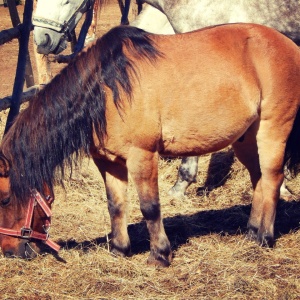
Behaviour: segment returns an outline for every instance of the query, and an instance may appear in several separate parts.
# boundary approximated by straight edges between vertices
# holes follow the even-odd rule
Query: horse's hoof
[[[296,198],[291,192],[286,189],[282,189],[281,187],[280,192],[280,199],[287,201],[291,201],[296,199]]]
[[[250,230],[248,231],[246,236],[248,240],[252,241],[256,241],[257,239],[257,234],[256,234],[252,231]]]
[[[261,234],[263,235],[258,235],[258,242],[260,246],[269,248],[273,248],[275,242],[274,241],[274,237],[272,235],[268,234]]]
[[[92,42],[96,40],[95,34],[91,35],[87,35],[85,39],[85,45],[87,45]]]
[[[182,199],[186,198],[185,193],[185,192],[181,190],[177,190],[175,186],[174,186],[168,191],[168,195],[171,196],[176,199]]]
[[[257,241],[258,228],[257,230],[257,228],[253,226],[248,224],[248,227],[247,238],[252,241]]]
[[[252,241],[254,241],[261,246],[264,247],[272,248],[274,245],[274,236],[268,233],[261,234],[258,229],[254,226],[250,225],[248,225],[248,229],[247,238]]]
[[[152,266],[165,268],[170,266],[171,262],[171,260],[170,258],[166,258],[162,256],[154,257],[154,256],[150,254],[149,258],[148,256],[147,264]]]
[[[110,246],[110,251],[113,255],[123,257],[127,257],[131,256],[131,248],[130,246],[122,247],[122,248],[112,244]]]

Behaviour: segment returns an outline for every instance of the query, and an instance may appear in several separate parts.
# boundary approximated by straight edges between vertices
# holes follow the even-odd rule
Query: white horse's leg
[[[177,180],[175,184],[169,191],[169,195],[170,195],[176,198],[180,198],[184,197],[185,194],[187,189],[190,184],[196,182],[196,180],[198,169],[198,159],[197,155],[192,157],[185,157],[182,159],[180,167],[179,167]]]

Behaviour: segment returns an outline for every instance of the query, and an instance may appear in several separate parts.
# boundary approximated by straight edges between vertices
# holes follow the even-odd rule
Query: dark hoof
[[[260,246],[270,248],[274,247],[274,239],[272,235],[268,234],[263,234],[259,236],[258,237],[258,242]]]
[[[119,247],[115,245],[111,244],[110,247],[110,252],[115,255],[117,256],[126,257],[131,256],[131,249],[130,245],[125,247]]]
[[[255,227],[251,225],[248,225],[248,229],[247,238],[252,241],[257,241],[257,237],[258,229]]]
[[[168,267],[170,266],[172,259],[172,252],[168,250],[169,254],[160,254],[157,252],[151,251],[151,252],[147,261],[148,264],[151,265],[158,267],[164,267],[162,268]]]
[[[248,225],[248,231],[247,238],[252,241],[254,241],[260,245],[260,246],[265,247],[272,248],[274,245],[274,237],[270,234],[267,233],[261,234],[257,228],[251,225]]]

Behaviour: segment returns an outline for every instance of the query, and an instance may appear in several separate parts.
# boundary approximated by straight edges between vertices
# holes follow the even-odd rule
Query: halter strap
[[[32,23],[35,27],[36,26],[52,29],[58,32],[64,33],[65,34],[69,34],[70,28],[70,26],[76,17],[77,13],[86,5],[87,5],[87,11],[92,9],[95,0],[82,0],[80,4],[78,4],[78,6],[73,14],[69,19],[62,22],[55,20],[49,19],[41,16],[35,15],[33,16]]]
[[[41,233],[36,231],[33,231],[31,227],[34,209],[38,203],[48,218],[50,218],[52,214],[50,209],[48,205],[44,199],[37,190],[33,190],[30,198],[25,219],[24,226],[20,230],[16,230],[0,227],[0,234],[16,237],[24,239],[35,239],[40,240],[56,251],[60,250],[60,246],[49,238],[50,221],[48,219],[44,225],[44,229],[45,233]],[[50,197],[47,197],[47,202],[50,204],[54,199]]]

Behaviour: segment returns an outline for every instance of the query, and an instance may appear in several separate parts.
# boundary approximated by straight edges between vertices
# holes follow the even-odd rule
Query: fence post
[[[26,0],[25,5],[23,19],[23,23],[20,29],[21,33],[19,40],[19,50],[17,67],[16,72],[15,80],[13,88],[12,100],[10,109],[7,120],[4,134],[6,133],[13,123],[15,118],[18,114],[20,109],[21,98],[23,90],[24,81],[26,65],[28,50],[29,37],[31,29],[32,23],[31,24],[33,5],[33,0]],[[9,7],[16,7],[15,0],[7,0]],[[13,14],[13,19],[17,16]],[[18,11],[15,9],[14,14]],[[12,1],[14,2],[12,6]]]

